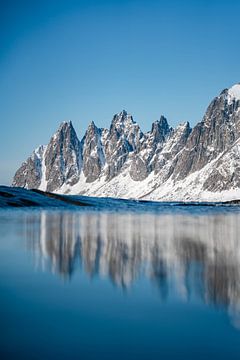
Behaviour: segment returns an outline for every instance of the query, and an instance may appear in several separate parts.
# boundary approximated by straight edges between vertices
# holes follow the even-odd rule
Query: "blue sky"
[[[90,120],[94,120],[99,127],[108,127],[114,114],[124,109],[131,113],[144,131],[149,130],[152,122],[164,114],[173,127],[180,122],[188,120],[192,126],[201,119],[208,104],[221,90],[240,81],[240,48],[239,44],[240,34],[239,18],[240,10],[240,1],[184,1],[128,0],[44,1],[13,1],[0,2],[0,107],[1,129],[0,150],[1,154],[0,167],[0,184],[9,184],[15,171],[37,145],[47,143],[62,121],[70,118],[78,134],[82,136]]]

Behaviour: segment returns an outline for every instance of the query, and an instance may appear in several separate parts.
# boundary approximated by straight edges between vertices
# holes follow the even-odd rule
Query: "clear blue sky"
[[[1,130],[0,149],[1,153],[0,168],[0,183],[6,184],[10,183],[15,170],[37,145],[47,143],[61,121],[71,119],[78,134],[82,136],[90,120],[94,120],[99,127],[109,127],[113,114],[125,109],[132,114],[144,131],[149,130],[152,122],[164,114],[172,126],[187,120],[193,125],[201,119],[210,100],[223,89],[240,81],[240,27],[239,23],[240,1],[226,0],[187,1],[135,0],[106,1],[88,0],[84,1],[58,0],[13,1],[2,0],[0,4],[0,105]]]

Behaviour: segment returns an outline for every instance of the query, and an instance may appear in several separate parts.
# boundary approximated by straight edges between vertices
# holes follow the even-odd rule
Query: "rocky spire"
[[[44,166],[46,170],[45,175],[45,180],[47,184],[46,190],[50,191],[54,191],[60,188],[64,183],[68,184],[73,185],[78,181],[80,173],[82,160],[81,151],[81,145],[71,122],[71,121],[67,122],[63,122],[60,126],[58,130],[52,137],[46,149],[44,161]]]
[[[100,175],[102,168],[105,163],[105,157],[102,145],[101,138],[102,130],[96,127],[95,123],[92,121],[89,125],[87,130],[82,141],[83,151],[83,173],[86,178],[86,182],[92,182],[96,180]]]
[[[152,125],[151,132],[152,142],[153,144],[162,143],[166,140],[166,138],[169,134],[171,130],[171,128],[170,128],[166,118],[162,115],[161,114],[160,120],[155,121]]]

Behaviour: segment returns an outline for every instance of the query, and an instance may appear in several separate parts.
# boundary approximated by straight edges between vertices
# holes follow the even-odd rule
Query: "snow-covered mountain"
[[[153,123],[149,132],[143,133],[138,125],[128,113],[124,110],[114,116],[109,129],[99,129],[92,121],[88,127],[83,139],[79,140],[71,122],[64,122],[50,140],[48,145],[38,147],[16,172],[13,181],[13,185],[27,188],[35,188],[53,192],[127,198],[180,201],[185,200],[214,200],[218,201],[240,198],[240,84],[236,84],[229,89],[224,90],[209,105],[203,119],[192,130],[188,122],[181,124],[175,129],[171,128],[164,116]]]

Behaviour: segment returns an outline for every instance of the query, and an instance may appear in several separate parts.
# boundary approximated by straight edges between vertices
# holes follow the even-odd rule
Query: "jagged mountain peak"
[[[172,128],[170,128],[167,120],[162,114],[160,118],[160,119],[152,123],[151,131],[150,132],[150,137],[154,140],[152,141],[156,143],[163,142],[166,140],[166,136],[171,132]]]
[[[92,119],[89,124],[88,128],[93,128],[97,127],[94,121]]]
[[[60,125],[56,132],[55,132],[51,138],[50,142],[57,144],[60,140],[60,142],[64,142],[67,141],[67,144],[71,145],[72,142],[77,142],[79,141],[75,130],[71,121],[70,120],[68,121],[63,121]]]
[[[123,109],[120,113],[119,113],[116,115],[123,116],[127,116],[128,115],[127,111]]]
[[[126,112],[128,111],[125,110],[123,110],[119,113],[115,114],[112,120],[111,126],[118,127],[123,127],[130,126],[137,123],[133,120],[133,119],[132,115]]]
[[[78,181],[81,168],[82,159],[81,152],[81,145],[71,121],[63,121],[61,124],[56,133],[51,137],[50,141],[45,150],[41,165],[42,176],[40,188],[44,190],[52,191],[66,183],[73,185]]]
[[[152,127],[151,132],[155,131],[154,130],[154,129],[159,128],[165,128],[165,129],[169,128],[169,125],[167,119],[162,115],[161,114],[160,119],[156,120],[152,123]]]
[[[72,122],[71,120],[65,120],[67,121],[62,121],[58,129],[58,131],[60,131],[64,129],[67,129],[73,127]]]
[[[100,130],[96,125],[94,121],[91,121],[88,126],[86,131],[85,136],[89,134],[96,133],[100,131]]]
[[[198,194],[202,191],[217,191],[221,189],[227,191],[232,189],[232,184],[240,189],[240,169],[239,165],[240,153],[239,141],[240,137],[240,84],[236,84],[222,92],[219,96],[215,97],[208,107],[202,121],[191,129],[189,122],[181,123],[174,129],[170,127],[167,120],[163,115],[153,123],[149,132],[143,134],[139,126],[133,119],[132,115],[124,110],[114,115],[109,129],[99,129],[92,120],[80,143],[71,121],[63,121],[47,146],[38,148],[17,171],[12,185],[66,193],[102,196],[145,198],[151,199],[194,200],[189,194]],[[198,191],[191,190],[196,187]]]
[[[121,112],[115,114],[113,118],[114,119],[118,118],[119,119],[123,121],[130,115],[131,116],[126,110],[122,110]]]
[[[217,136],[220,138],[221,137],[220,133],[225,133],[225,131],[229,131],[231,127],[237,127],[237,133],[240,129],[239,119],[240,99],[240,84],[236,84],[228,89],[224,89],[220,94],[220,95],[214,98],[209,105],[203,118],[201,122],[196,126],[201,126],[205,128],[211,128],[215,133],[218,132]],[[236,139],[236,136],[233,137]]]
[[[168,123],[166,117],[163,115],[161,115],[159,120],[157,120],[160,124],[164,124]]]
[[[103,150],[101,135],[103,130],[98,128],[92,120],[88,127],[82,140],[83,150],[82,149],[83,163],[83,173],[85,177],[86,183],[90,183],[96,180],[100,175],[103,166],[105,162],[105,158]]]

